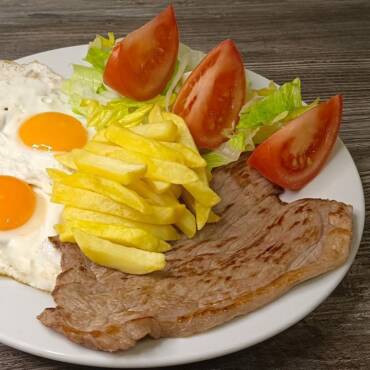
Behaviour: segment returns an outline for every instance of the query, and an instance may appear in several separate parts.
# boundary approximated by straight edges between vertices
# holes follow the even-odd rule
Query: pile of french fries
[[[62,242],[76,242],[86,256],[96,263],[128,273],[143,274],[165,268],[165,257],[163,253],[171,249],[169,242],[181,238],[180,231],[190,238],[208,222],[217,222],[219,217],[211,210],[221,199],[209,186],[210,175],[206,168],[206,163],[199,153],[186,124],[181,117],[165,111],[158,105],[153,105],[140,122],[135,115],[135,125],[110,125],[97,132],[93,139],[82,149],[77,149],[55,157],[68,169],[64,171],[53,169],[47,170],[53,182],[52,201],[64,205],[61,222],[56,228]]]

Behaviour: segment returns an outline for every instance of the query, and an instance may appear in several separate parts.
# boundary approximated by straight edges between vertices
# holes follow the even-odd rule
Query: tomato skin
[[[179,45],[179,34],[173,7],[170,5],[153,19],[138,29],[130,33],[120,42],[115,46],[110,56],[106,65],[103,78],[105,84],[122,95],[137,100],[141,101],[150,99],[161,93],[170,79],[174,71],[176,63]]]
[[[247,160],[249,165],[258,170],[261,174],[272,182],[284,188],[292,190],[299,190],[314,178],[320,171],[327,160],[335,143],[338,133],[342,116],[343,102],[342,96],[337,95],[306,112],[286,125],[257,147]]]
[[[194,70],[185,82],[178,95],[173,108],[173,112],[183,117],[187,124],[198,147],[203,148],[212,149],[217,147],[227,139],[222,131],[227,128],[232,128],[237,123],[240,110],[244,103],[246,94],[246,82],[245,71],[241,56],[234,42],[230,40],[225,40],[213,49],[209,53]]]

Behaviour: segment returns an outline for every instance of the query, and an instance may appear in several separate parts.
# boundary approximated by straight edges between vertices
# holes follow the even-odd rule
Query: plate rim
[[[242,350],[264,341],[269,338],[273,337],[299,322],[305,317],[312,312],[322,303],[323,303],[344,278],[351,267],[356,256],[362,239],[365,220],[365,202],[363,186],[357,167],[349,151],[340,138],[339,140],[340,144],[346,152],[351,160],[356,171],[357,179],[362,190],[360,195],[361,199],[362,212],[359,216],[363,221],[358,225],[361,232],[358,236],[358,245],[351,247],[356,249],[355,253],[352,253],[345,265],[341,266],[343,270],[341,276],[331,289],[327,290],[313,306],[303,310],[291,320],[275,330],[261,336],[257,336],[246,344],[242,342],[226,347],[222,350],[214,351],[218,353],[213,353],[211,349],[205,353],[197,353],[193,355],[191,359],[181,358],[183,359],[169,359],[165,360],[160,363],[135,365],[118,362],[111,362],[102,360],[97,362],[93,358],[91,361],[78,359],[78,355],[70,355],[63,353],[59,353],[34,347],[30,343],[5,337],[0,331],[0,342],[11,347],[24,352],[41,357],[53,360],[61,361],[66,363],[100,367],[127,368],[150,368],[160,366],[165,367],[169,366],[187,364],[216,358]],[[76,50],[87,47],[86,43],[77,45],[70,46],[43,51],[16,59],[16,62],[24,63],[24,59],[37,58],[41,55],[56,52],[63,52],[67,49]],[[267,78],[252,71],[248,71],[260,78]],[[315,278],[319,279],[323,276],[330,274],[332,270]],[[228,322],[223,325],[228,325]]]

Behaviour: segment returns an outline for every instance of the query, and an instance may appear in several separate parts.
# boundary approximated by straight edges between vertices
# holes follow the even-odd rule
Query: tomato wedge
[[[257,147],[248,159],[248,164],[256,169],[264,176],[272,182],[281,186],[281,187],[293,190],[299,190],[317,175],[325,163],[335,143],[338,133],[341,120],[343,103],[342,96],[337,95],[306,112],[286,125]]]
[[[130,33],[120,42],[115,46],[107,62],[103,76],[105,84],[122,95],[139,101],[151,99],[163,91],[167,83],[173,74],[177,58],[179,43],[179,34],[173,7],[171,5],[153,19],[140,28]]]
[[[225,40],[212,50],[202,61],[191,74],[180,91],[173,108],[173,112],[183,117],[187,123],[194,139],[199,148],[206,148],[210,149],[218,147],[222,142],[226,140],[224,133],[225,128],[230,128],[237,122],[240,110],[245,101],[246,89],[246,83],[245,72],[241,56],[234,42],[230,40]]]

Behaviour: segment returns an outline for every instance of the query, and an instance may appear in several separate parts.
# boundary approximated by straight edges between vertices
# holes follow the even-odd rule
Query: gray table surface
[[[317,96],[325,98],[341,92],[345,98],[345,105],[341,136],[356,162],[363,182],[367,204],[370,203],[370,0],[358,1],[244,1],[240,0],[202,1],[183,0],[174,2],[183,42],[206,51],[225,38],[231,38],[236,41],[249,68],[280,83],[298,76],[302,79],[304,99],[310,100]],[[361,246],[354,264],[342,283],[321,306],[299,323],[277,336],[253,347],[227,356],[196,364],[178,367],[177,369],[259,369],[270,368],[293,369],[341,369],[370,368],[370,263],[369,259],[370,221],[367,217]],[[114,32],[120,36],[141,25],[166,5],[167,1],[32,0],[0,0],[0,59],[13,59],[45,50],[85,43],[92,39],[96,33]],[[82,367],[68,365],[32,356],[0,344],[0,369],[78,369]]]

